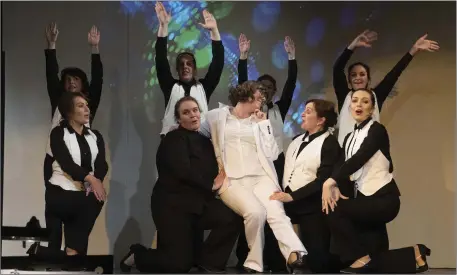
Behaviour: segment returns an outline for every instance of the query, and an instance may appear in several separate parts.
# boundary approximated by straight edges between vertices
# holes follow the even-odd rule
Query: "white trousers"
[[[238,179],[230,179],[230,186],[220,196],[224,203],[235,212],[244,218],[245,232],[247,241],[250,251],[244,264],[244,266],[262,273],[263,271],[264,226],[267,220],[275,236],[278,241],[281,252],[287,261],[292,252],[301,251],[307,253],[306,249],[295,232],[289,217],[285,213],[282,202],[275,200],[270,200],[269,197],[276,191],[280,191],[270,177],[266,176],[254,176]]]

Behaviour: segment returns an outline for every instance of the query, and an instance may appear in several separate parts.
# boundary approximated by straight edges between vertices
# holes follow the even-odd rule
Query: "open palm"
[[[438,42],[432,40],[428,40],[426,39],[428,35],[429,34],[425,34],[425,35],[421,37],[415,42],[414,47],[418,49],[419,50],[423,50],[427,51],[432,52],[438,51],[440,48]]]
[[[199,23],[202,27],[209,30],[213,30],[217,28],[217,23],[214,17],[211,13],[206,10],[204,10],[203,13],[203,17],[205,22],[203,23]]]
[[[46,29],[46,37],[49,43],[55,43],[57,39],[59,32],[57,26],[58,25],[54,22],[53,22],[49,24]]]
[[[100,40],[100,33],[96,26],[92,26],[91,30],[88,33],[88,43],[92,46],[97,46],[99,44]]]
[[[246,34],[241,33],[239,39],[239,45],[240,53],[245,53],[249,51],[250,47],[250,42],[245,35]]]
[[[163,3],[159,2],[157,2],[155,6],[155,9],[157,17],[161,25],[168,25],[171,20],[171,14],[165,10]]]

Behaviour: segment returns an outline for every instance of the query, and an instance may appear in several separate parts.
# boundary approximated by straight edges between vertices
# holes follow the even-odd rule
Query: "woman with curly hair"
[[[273,162],[278,157],[279,151],[272,131],[270,122],[260,110],[265,101],[263,85],[254,81],[247,81],[230,90],[229,100],[234,107],[222,106],[207,113],[207,120],[202,124],[200,132],[210,138],[211,136],[220,170],[225,170],[226,177],[222,186],[218,191],[221,199],[227,206],[244,218],[245,232],[250,251],[244,264],[245,269],[249,272],[263,272],[264,225],[267,221],[280,245],[281,252],[287,261],[288,270],[293,270],[304,266],[303,256],[308,253],[298,237],[289,218],[286,214],[282,202],[269,199],[270,195],[281,190]]]

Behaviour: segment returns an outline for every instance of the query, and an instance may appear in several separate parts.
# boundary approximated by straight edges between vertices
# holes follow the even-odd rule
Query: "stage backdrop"
[[[196,23],[202,22],[201,11],[206,8],[216,16],[225,48],[225,69],[219,85],[211,99],[210,107],[216,107],[218,102],[227,102],[228,87],[237,82],[238,37],[243,31],[251,41],[249,64],[249,78],[254,79],[265,72],[276,77],[279,90],[283,87],[287,74],[287,55],[283,49],[284,36],[291,36],[295,41],[299,72],[297,86],[284,129],[285,135],[290,138],[299,133],[300,114],[306,99],[316,97],[335,99],[332,87],[332,65],[338,55],[356,35],[368,28],[378,31],[379,37],[372,49],[358,50],[352,59],[366,62],[372,66],[372,81],[375,85],[410,48],[417,38],[428,32],[429,38],[440,41],[441,51],[437,53],[422,53],[415,57],[400,79],[382,111],[381,120],[389,130],[396,178],[402,193],[402,206],[399,216],[388,226],[392,248],[424,243],[433,249],[433,254],[429,262],[432,267],[455,267],[454,199],[455,195],[454,158],[455,128],[455,9],[454,2],[188,2],[173,1],[164,4],[174,17],[170,29],[168,50],[172,69],[176,54],[185,49],[195,52],[200,76],[205,74],[211,58],[209,34]],[[132,243],[151,244],[156,230],[150,214],[150,197],[156,176],[154,167],[165,100],[158,86],[154,61],[154,46],[158,23],[152,2],[5,2],[2,11],[3,32],[2,39],[7,56],[6,71],[6,108],[5,175],[3,225],[23,226],[33,216],[37,216],[44,227],[44,185],[42,173],[46,142],[50,128],[51,109],[46,90],[44,49],[46,45],[45,28],[49,22],[56,21],[60,32],[57,43],[57,52],[60,68],[77,65],[90,74],[90,50],[87,44],[87,32],[94,23],[101,31],[100,51],[104,67],[104,83],[101,103],[93,127],[101,131],[106,140],[110,171],[105,183],[110,194],[90,238],[90,254],[114,253],[117,262]],[[3,242],[2,255],[24,255],[24,250],[19,243]]]

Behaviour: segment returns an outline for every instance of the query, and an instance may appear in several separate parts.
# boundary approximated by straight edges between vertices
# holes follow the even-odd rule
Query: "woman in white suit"
[[[264,89],[259,82],[248,81],[230,90],[229,98],[233,107],[221,105],[219,108],[209,111],[206,116],[206,120],[201,127],[201,133],[211,138],[214,146],[220,169],[225,171],[227,177],[218,193],[225,204],[244,218],[245,231],[250,251],[244,265],[245,269],[250,273],[263,272],[264,224],[268,222],[279,244],[281,251],[287,262],[289,271],[302,268],[304,264],[303,257],[307,252],[294,230],[291,221],[285,213],[282,202],[268,199],[273,192],[281,192],[273,162],[277,157],[279,153],[278,147],[272,132],[270,121],[266,119],[265,114],[259,111],[265,100],[263,93]]]

